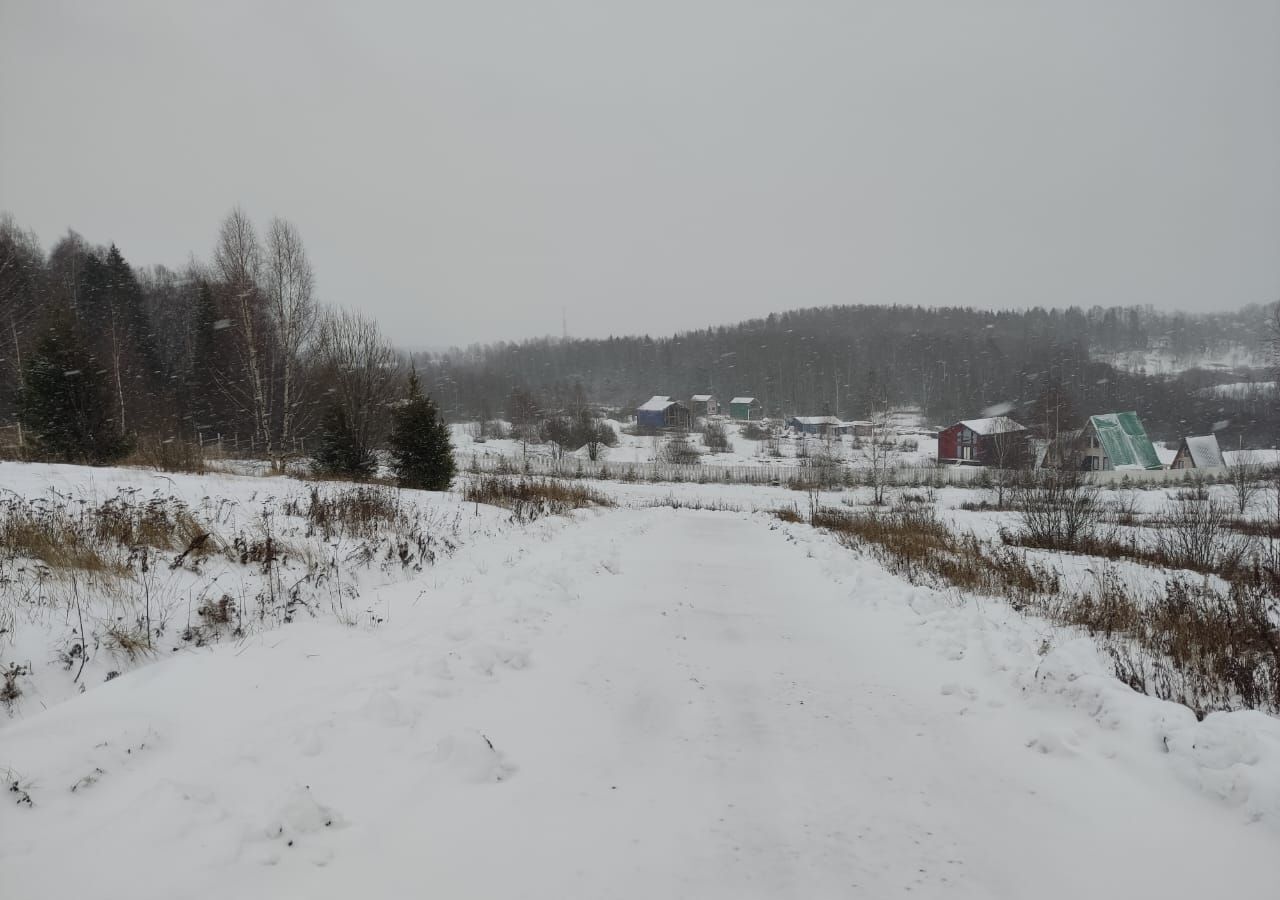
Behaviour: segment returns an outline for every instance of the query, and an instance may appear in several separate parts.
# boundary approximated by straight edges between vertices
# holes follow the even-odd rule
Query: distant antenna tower
[[[562,306],[562,339],[567,340],[568,335],[567,328],[567,313],[566,308]]]

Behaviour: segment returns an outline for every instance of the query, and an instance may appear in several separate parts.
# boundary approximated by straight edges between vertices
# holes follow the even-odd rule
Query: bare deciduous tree
[[[888,407],[880,407],[870,414],[871,429],[860,449],[865,462],[867,484],[872,488],[874,505],[883,505],[893,463],[893,453],[894,447]]]
[[[1066,469],[1043,469],[1024,475],[1015,491],[1015,501],[1020,511],[1024,532],[1023,539],[1032,546],[1048,549],[1075,550],[1095,535],[1104,513],[1097,487],[1087,481],[1079,471]]]
[[[277,218],[269,224],[265,245],[264,286],[267,313],[273,329],[279,353],[279,399],[280,411],[277,447],[288,448],[294,439],[302,406],[304,384],[300,371],[304,351],[315,334],[318,318],[318,309],[313,297],[314,277],[312,268],[297,229],[290,222]]]
[[[235,377],[219,379],[219,387],[233,404],[251,420],[255,443],[262,452],[270,453],[272,449],[272,396],[269,380],[270,337],[265,315],[261,286],[262,252],[254,227],[243,211],[237,207],[223,220],[214,253],[213,268],[219,279],[236,339],[234,343],[239,363]]]
[[[1156,531],[1157,546],[1172,564],[1201,571],[1216,570],[1224,575],[1238,568],[1247,557],[1252,545],[1252,536],[1234,531],[1231,527],[1232,514],[1228,505],[1205,492],[1185,491],[1169,504],[1166,512],[1167,524]]]
[[[990,444],[991,454],[989,474],[993,488],[997,491],[997,505],[1003,508],[1006,490],[1017,483],[1022,472],[1030,468],[1032,461],[1032,454],[1027,430],[997,432],[992,435]]]
[[[1251,451],[1241,451],[1236,457],[1233,463],[1227,467],[1226,472],[1238,514],[1243,516],[1248,510],[1254,499],[1263,489],[1264,465]]]
[[[398,378],[400,369],[398,356],[375,322],[356,312],[340,309],[325,314],[319,321],[316,344],[317,355],[332,398],[346,412],[353,440],[361,451],[372,451],[386,424],[393,382]]]

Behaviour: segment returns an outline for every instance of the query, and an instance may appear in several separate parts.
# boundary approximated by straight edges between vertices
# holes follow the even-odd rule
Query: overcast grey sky
[[[208,258],[220,218],[237,202],[259,223],[280,214],[299,225],[314,262],[322,298],[373,313],[403,345],[437,345],[559,332],[564,307],[572,334],[663,333],[801,306],[854,302],[993,305],[1142,304],[1200,310],[1280,299],[1280,0],[1082,0],[983,2],[692,0],[481,0],[387,3],[0,0],[0,204],[50,244],[70,226],[94,242],[116,241],[132,262],[179,265],[192,253]]]

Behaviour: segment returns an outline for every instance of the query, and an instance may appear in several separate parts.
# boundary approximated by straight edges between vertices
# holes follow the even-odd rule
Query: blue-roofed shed
[[[664,395],[656,395],[636,409],[637,426],[644,429],[681,428],[687,429],[690,424],[690,411],[687,406]]]

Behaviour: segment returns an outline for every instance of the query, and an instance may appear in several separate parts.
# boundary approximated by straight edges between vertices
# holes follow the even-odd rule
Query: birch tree
[[[248,418],[256,446],[268,455],[272,450],[272,395],[269,376],[270,346],[261,288],[262,252],[253,224],[238,206],[222,222],[212,263],[225,297],[225,308],[235,335],[236,370],[229,377],[219,378],[219,387],[231,402]]]
[[[312,267],[297,229],[289,222],[276,217],[268,227],[265,250],[265,284],[266,308],[278,350],[279,406],[280,414],[277,446],[288,449],[296,436],[305,385],[301,370],[303,352],[315,334],[318,318],[318,310],[313,296],[314,278]]]

